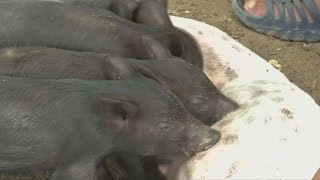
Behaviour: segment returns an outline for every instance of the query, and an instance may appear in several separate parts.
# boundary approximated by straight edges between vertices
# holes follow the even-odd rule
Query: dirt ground
[[[297,85],[312,96],[316,100],[319,105],[320,103],[320,43],[305,43],[284,41],[260,34],[253,31],[244,26],[236,17],[233,12],[232,5],[230,0],[169,0],[169,14],[194,19],[215,26],[228,34],[232,37],[237,40],[263,58],[267,60],[276,59],[281,64],[283,69],[282,72],[287,76],[289,80]]]

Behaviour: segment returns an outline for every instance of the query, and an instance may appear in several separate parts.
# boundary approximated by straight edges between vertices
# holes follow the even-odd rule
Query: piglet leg
[[[71,163],[65,164],[58,166],[58,167],[52,176],[50,180],[98,180],[98,176],[95,174],[96,170],[97,162],[93,159],[80,159],[82,160],[78,160]]]

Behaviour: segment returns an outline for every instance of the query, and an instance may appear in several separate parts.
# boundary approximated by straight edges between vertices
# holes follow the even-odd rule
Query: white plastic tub
[[[310,96],[293,84],[281,73],[260,57],[215,27],[193,20],[176,17],[172,17],[173,23],[193,35],[201,47],[204,58],[204,71],[218,88],[227,96],[239,103],[241,107],[235,112],[230,114],[212,127],[221,131],[223,135],[219,143],[209,150],[194,157],[182,166],[174,179],[183,180],[252,179],[311,179],[320,167],[320,108]]]

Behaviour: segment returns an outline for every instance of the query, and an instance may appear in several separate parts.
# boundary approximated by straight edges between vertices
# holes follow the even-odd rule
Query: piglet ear
[[[172,57],[172,55],[169,49],[163,45],[158,41],[157,40],[145,35],[142,36],[142,41],[144,45],[146,52],[147,50],[148,58],[153,59],[165,58]]]
[[[136,8],[137,10],[138,6],[138,3],[134,1],[130,0],[124,0],[120,1],[116,0],[112,2],[111,11],[118,15],[119,16],[128,20],[132,20],[133,18],[133,14]]]
[[[137,72],[144,77],[148,79],[150,79],[159,83],[160,84],[162,84],[160,78],[161,80],[161,74],[156,72],[158,70],[155,70],[152,66],[148,66],[149,63],[150,65],[150,61],[145,61],[143,62],[138,64],[137,63],[135,67],[134,67],[136,72]]]
[[[135,115],[138,111],[138,105],[130,101],[125,99],[111,98],[102,98],[101,101],[101,106],[100,104],[101,111],[107,123],[111,125],[116,126],[116,128],[122,128],[127,120],[128,120]]]

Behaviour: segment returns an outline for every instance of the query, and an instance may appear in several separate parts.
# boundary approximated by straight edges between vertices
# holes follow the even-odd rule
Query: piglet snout
[[[209,149],[215,145],[220,139],[221,137],[221,133],[213,129],[207,127],[204,129],[199,129],[196,131],[195,131],[192,133],[194,136],[192,143],[193,148],[192,148],[194,153],[198,153]]]
[[[217,101],[215,105],[215,110],[214,119],[211,123],[213,124],[218,121],[220,120],[226,115],[234,111],[238,108],[238,104],[233,101],[230,99],[224,96],[221,96],[221,97],[217,99]]]
[[[205,151],[211,148],[212,147],[219,141],[221,137],[221,133],[213,129],[210,129],[204,136],[196,151],[197,152]]]

